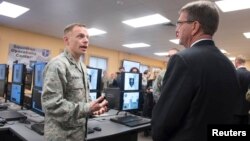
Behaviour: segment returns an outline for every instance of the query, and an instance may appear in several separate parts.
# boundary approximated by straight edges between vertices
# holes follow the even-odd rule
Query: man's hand
[[[90,103],[91,107],[91,111],[94,115],[98,115],[102,114],[107,111],[107,108],[108,102],[105,98],[104,100],[104,96],[102,96],[97,99],[98,100],[93,101]]]

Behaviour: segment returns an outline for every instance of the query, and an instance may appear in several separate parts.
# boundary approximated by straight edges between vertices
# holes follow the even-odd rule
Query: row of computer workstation
[[[89,79],[91,100],[94,100],[104,93],[108,101],[110,110],[109,112],[99,116],[95,116],[89,119],[88,128],[88,140],[93,140],[102,138],[108,140],[121,137],[118,135],[123,135],[123,139],[130,139],[134,133],[133,140],[137,140],[137,131],[150,127],[150,119],[145,118],[131,114],[129,113],[140,110],[141,99],[143,98],[141,88],[141,81],[142,77],[140,73],[136,73],[124,72],[120,74],[120,86],[115,88],[107,88],[102,94],[101,87],[102,70],[100,69],[88,67],[87,71]],[[12,81],[10,84],[8,81],[9,66],[6,64],[0,64],[0,137],[7,140],[12,139],[16,140],[18,136],[22,136],[22,133],[14,137],[13,134],[7,135],[6,129],[17,126],[22,125],[24,134],[33,134],[33,136],[38,136],[35,138],[43,140],[42,136],[44,133],[43,129],[44,127],[44,113],[41,102],[42,89],[43,85],[43,71],[46,65],[43,61],[39,63],[35,63],[32,67],[32,90],[30,95],[25,95],[25,81],[27,72],[26,65],[22,64],[13,64],[12,69]],[[126,131],[128,137],[124,136]],[[28,138],[32,135],[26,135]],[[33,140],[25,138],[24,140]]]

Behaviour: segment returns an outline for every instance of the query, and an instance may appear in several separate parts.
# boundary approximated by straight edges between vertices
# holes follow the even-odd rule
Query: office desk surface
[[[104,117],[106,118],[90,119],[88,123],[88,127],[92,128],[95,127],[99,127],[103,130],[99,131],[95,131],[94,133],[86,135],[88,140],[102,138],[108,137],[116,135],[123,134],[136,131],[137,132],[150,127],[150,124],[141,125],[136,127],[129,127],[121,124],[115,123],[109,120],[111,118],[109,117]]]
[[[10,122],[5,125],[5,126],[0,128],[0,132],[2,130],[8,129],[11,130],[14,134],[23,140],[30,141],[44,141],[44,137],[38,134],[37,133],[30,129],[30,125],[26,124],[20,123],[17,121],[13,122]]]
[[[108,116],[101,117],[90,119],[88,121],[88,127],[92,128],[97,127],[99,127],[103,130],[99,131],[96,131],[93,133],[87,135],[87,140],[92,141],[90,140],[95,140],[99,139],[101,140],[107,138],[112,138],[113,136],[117,136],[115,137],[122,135],[127,134],[127,136],[131,135],[132,136],[136,136],[137,138],[137,133],[141,130],[145,129],[150,127],[150,124],[147,124],[135,127],[130,127],[116,123],[110,121],[110,118],[114,116],[114,111],[110,111],[108,115]],[[19,123],[18,121],[12,122],[12,121],[2,127],[0,127],[0,131],[3,130],[8,129],[15,133],[17,136],[25,140],[30,141],[43,141],[44,139],[45,138],[34,131],[30,129],[30,124]]]

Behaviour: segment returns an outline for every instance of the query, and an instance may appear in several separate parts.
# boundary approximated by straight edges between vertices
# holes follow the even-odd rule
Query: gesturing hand
[[[91,111],[94,115],[98,115],[102,114],[107,111],[107,109],[108,101],[104,99],[104,96],[102,96],[100,97],[94,101],[93,101],[90,103],[91,107]]]

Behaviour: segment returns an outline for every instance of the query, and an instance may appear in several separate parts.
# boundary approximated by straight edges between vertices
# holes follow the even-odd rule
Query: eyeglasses
[[[176,24],[176,26],[178,26],[184,23],[191,23],[195,21],[177,21]]]

